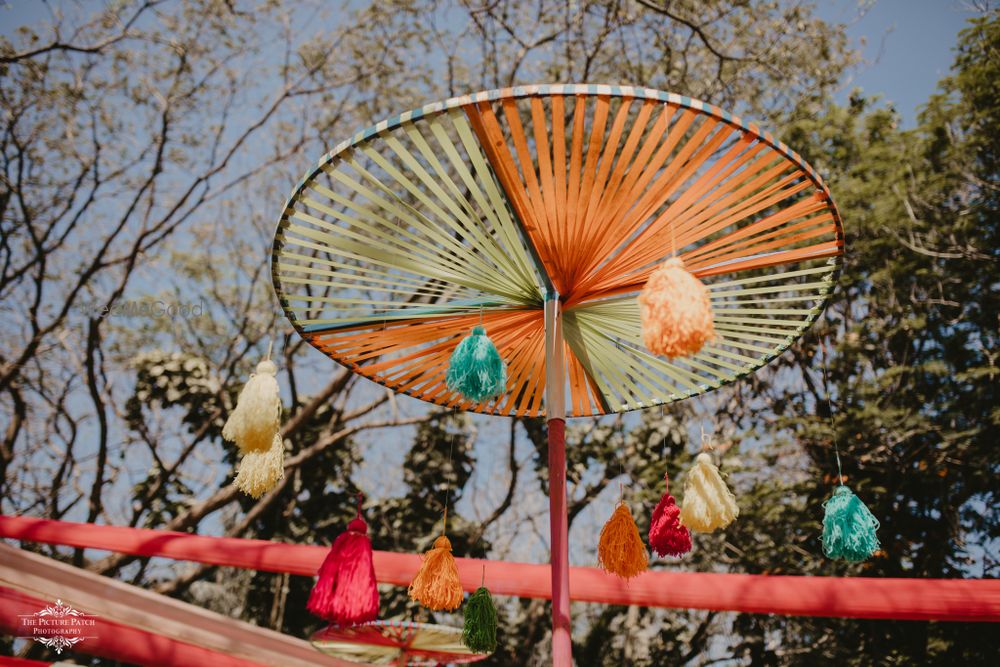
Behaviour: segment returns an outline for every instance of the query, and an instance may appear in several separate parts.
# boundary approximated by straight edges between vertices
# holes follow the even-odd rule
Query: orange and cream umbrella
[[[286,204],[274,238],[272,278],[283,309],[301,336],[326,355],[385,387],[440,405],[498,415],[547,417],[550,431],[555,664],[567,664],[569,650],[563,433],[564,417],[600,415],[662,404],[707,392],[755,370],[785,350],[820,314],[833,288],[844,246],[840,216],[823,181],[795,152],[751,123],[697,100],[645,88],[595,85],[538,85],[484,92],[432,104],[379,123],[332,149],[301,181]],[[674,256],[709,289],[715,337],[692,356],[655,357],[643,344],[637,295],[655,269]],[[449,390],[445,379],[450,354],[464,335],[481,323],[507,363],[507,392],[479,404]]]

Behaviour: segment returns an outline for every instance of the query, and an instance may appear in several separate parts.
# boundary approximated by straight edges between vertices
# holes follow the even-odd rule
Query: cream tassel
[[[695,464],[688,472],[685,479],[683,503],[680,513],[680,522],[692,531],[707,533],[727,526],[738,516],[739,510],[734,496],[723,480],[718,469],[707,452],[702,452],[696,458]]]
[[[222,435],[224,439],[235,443],[244,455],[251,452],[268,453],[273,447],[273,442],[279,432],[282,409],[279,386],[276,377],[277,367],[270,359],[270,346],[268,356],[257,365],[255,372],[250,378],[239,395],[236,407],[230,415],[223,428]]]
[[[248,452],[243,455],[238,465],[238,470],[234,483],[243,492],[256,499],[273,489],[284,476],[284,447],[282,439],[279,435],[274,434],[271,447],[262,451],[257,450]]]

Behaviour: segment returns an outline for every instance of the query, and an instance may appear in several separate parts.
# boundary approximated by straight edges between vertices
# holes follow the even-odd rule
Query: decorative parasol
[[[310,640],[315,648],[328,655],[348,661],[376,665],[393,665],[415,667],[432,667],[444,664],[464,664],[484,660],[489,655],[472,653],[461,641],[462,630],[454,627],[405,621],[376,621],[371,623],[345,628],[330,626],[314,634]]]
[[[823,181],[795,152],[752,124],[698,100],[644,88],[595,85],[539,85],[484,92],[432,104],[381,122],[332,149],[300,182],[286,204],[273,240],[272,277],[282,307],[299,334],[317,349],[360,374],[391,389],[447,407],[508,416],[544,416],[548,419],[553,603],[553,663],[570,665],[564,418],[641,409],[704,393],[758,369],[786,349],[819,316],[833,288],[844,244],[840,217]],[[670,359],[652,355],[643,346],[637,295],[655,268],[674,255],[710,289],[715,338],[694,355]],[[483,325],[508,365],[506,393],[479,404],[449,390],[445,380],[450,353],[475,325]]]

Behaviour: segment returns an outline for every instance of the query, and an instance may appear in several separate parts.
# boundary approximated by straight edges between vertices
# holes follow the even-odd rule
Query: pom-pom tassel
[[[482,325],[474,327],[470,335],[463,339],[450,356],[446,379],[447,388],[472,401],[481,402],[500,396],[506,389],[507,379],[507,367],[493,342],[486,334],[486,329]]]
[[[851,562],[861,562],[872,556],[880,547],[876,532],[880,524],[864,503],[847,487],[847,486],[841,485],[835,489],[833,496],[824,503],[825,513],[823,521],[823,533],[822,538],[824,554],[830,559],[841,559]]]
[[[708,533],[718,528],[725,528],[738,516],[739,510],[734,496],[723,480],[710,455],[705,451],[697,456],[693,467],[686,475],[684,489],[683,505],[680,511],[680,522],[692,531]]]
[[[680,522],[680,510],[674,498],[669,492],[669,480],[665,474],[665,490],[653,513],[648,536],[651,550],[660,556],[671,556],[678,557],[690,551],[693,546],[689,529]]]
[[[276,377],[277,367],[270,359],[270,347],[268,356],[257,365],[256,369],[240,393],[235,409],[229,416],[222,430],[223,439],[236,443],[242,453],[255,452],[265,452],[273,448],[273,441],[279,430],[282,411],[279,386]]]
[[[408,592],[411,599],[434,611],[451,611],[460,607],[464,594],[460,582],[456,563],[452,551],[452,546],[448,538],[443,535],[436,539],[433,548],[426,553],[419,570],[409,586]]]
[[[700,351],[704,344],[715,337],[713,316],[709,291],[701,281],[686,270],[680,257],[672,257],[651,274],[638,298],[639,303],[643,338],[646,347],[654,354],[672,358],[692,355]]]
[[[485,586],[481,585],[470,597],[465,605],[464,614],[464,624],[462,636],[462,643],[474,653],[483,654],[490,654],[496,651],[497,645],[496,639],[498,614],[490,593]]]
[[[249,451],[243,455],[238,465],[238,470],[234,483],[243,492],[256,499],[273,489],[284,477],[284,447],[282,439],[278,434],[274,434],[271,447],[262,451]]]
[[[605,571],[625,579],[629,579],[638,575],[648,568],[648,556],[633,517],[627,505],[620,501],[614,512],[601,531],[598,548],[599,564]]]
[[[307,605],[308,611],[314,615],[340,627],[355,625],[376,620],[379,608],[379,597],[373,564],[373,553],[367,525],[361,515],[361,497],[359,493],[358,515],[348,524],[347,530],[339,535],[333,543],[318,573],[318,579],[311,592]]]

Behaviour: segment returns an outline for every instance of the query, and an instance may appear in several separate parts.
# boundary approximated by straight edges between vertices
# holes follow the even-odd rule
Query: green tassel
[[[469,335],[462,340],[451,355],[446,378],[447,388],[472,401],[481,402],[500,396],[506,390],[507,376],[506,365],[500,356],[494,344],[482,326],[476,326]]]
[[[873,555],[880,547],[876,532],[879,527],[879,522],[861,500],[846,486],[841,485],[836,488],[833,496],[824,503],[825,512],[822,538],[824,554],[830,559],[841,559],[851,562],[861,562]]]
[[[486,588],[481,586],[470,597],[465,605],[464,616],[464,625],[462,637],[463,644],[475,653],[484,654],[491,654],[497,649],[496,635],[497,631],[497,611],[490,594]]]

